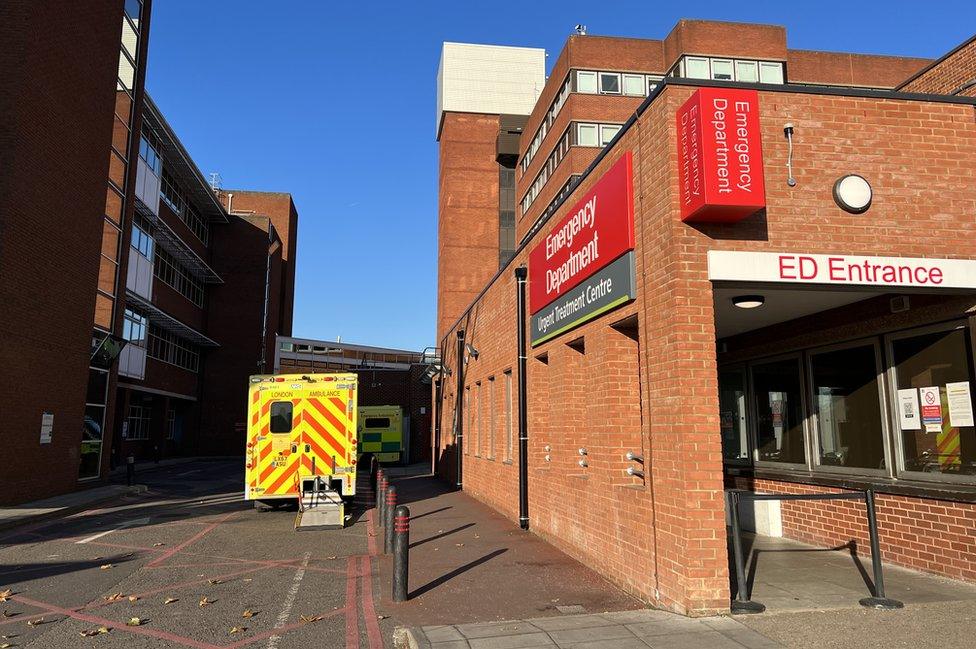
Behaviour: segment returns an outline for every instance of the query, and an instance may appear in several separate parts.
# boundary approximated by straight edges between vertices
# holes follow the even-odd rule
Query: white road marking
[[[277,619],[273,628],[278,629],[282,628],[287,624],[300,584],[304,577],[311,553],[306,551],[301,565],[295,574],[292,585],[287,594],[285,599],[283,608]],[[267,649],[276,649],[281,636],[274,635],[269,638]]]
[[[119,530],[135,525],[147,525],[150,521],[150,517],[143,517],[145,518],[136,519],[129,521],[123,523],[117,527],[98,533],[86,538],[76,541],[76,544],[86,544],[97,539]]]

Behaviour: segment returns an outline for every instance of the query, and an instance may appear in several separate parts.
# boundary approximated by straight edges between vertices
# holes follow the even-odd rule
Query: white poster
[[[974,426],[974,419],[969,382],[965,381],[963,382],[946,383],[946,390],[950,425],[954,427],[970,427]]]
[[[48,444],[52,442],[52,437],[54,418],[54,414],[49,412],[44,412],[42,415],[42,419],[40,431],[40,444]]]
[[[921,409],[922,421],[925,427],[926,433],[935,433],[942,432],[943,416],[940,395],[940,389],[936,386],[919,388],[921,404]]]
[[[901,426],[901,430],[917,430],[921,428],[921,424],[919,412],[918,393],[916,388],[898,390],[898,404]]]

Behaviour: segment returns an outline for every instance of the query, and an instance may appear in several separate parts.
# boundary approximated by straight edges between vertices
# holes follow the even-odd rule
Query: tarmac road
[[[9,588],[13,593],[0,604],[0,646],[50,648],[233,647],[290,648],[379,648],[392,633],[392,619],[379,620],[374,605],[377,582],[373,539],[367,535],[369,513],[356,507],[353,522],[341,531],[294,532],[295,511],[257,511],[242,499],[243,470],[237,461],[200,461],[169,467],[137,476],[150,490],[95,510],[0,533],[0,593]],[[139,618],[139,626],[126,625],[131,618]],[[84,636],[103,627],[107,632]]]

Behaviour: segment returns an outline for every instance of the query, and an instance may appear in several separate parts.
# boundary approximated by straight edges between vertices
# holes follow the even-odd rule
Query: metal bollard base
[[[730,608],[730,612],[733,614],[758,614],[766,611],[766,607],[758,601],[751,601],[732,600]]]
[[[859,600],[860,605],[867,608],[872,608],[880,610],[894,610],[904,608],[904,603],[898,600],[881,597],[870,597]]]

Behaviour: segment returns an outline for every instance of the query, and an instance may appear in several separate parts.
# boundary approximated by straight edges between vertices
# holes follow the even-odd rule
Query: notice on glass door
[[[936,385],[935,387],[923,387],[919,389],[921,400],[921,410],[922,422],[927,433],[935,433],[942,432],[942,425],[943,421],[942,412],[942,408],[939,389]]]
[[[898,398],[901,427],[902,430],[917,430],[921,428],[919,412],[918,391],[916,388],[898,390]]]
[[[950,425],[954,427],[970,427],[974,426],[974,419],[969,381],[949,383],[946,384],[947,401]]]

